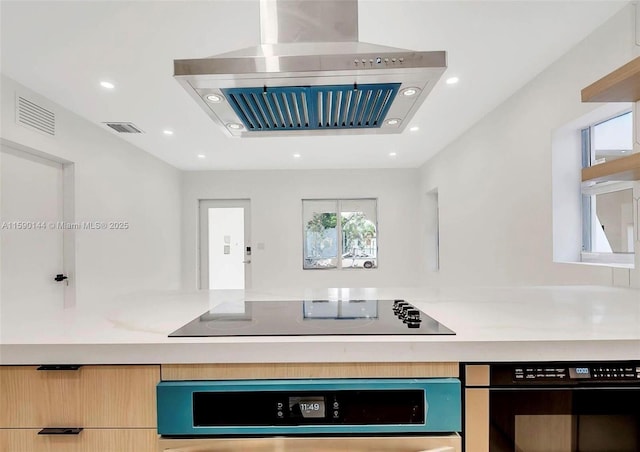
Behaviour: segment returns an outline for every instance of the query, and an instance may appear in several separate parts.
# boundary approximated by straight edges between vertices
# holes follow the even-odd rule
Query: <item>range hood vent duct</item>
[[[358,42],[358,0],[260,0],[261,45],[202,59],[174,60],[174,76],[210,117],[230,135],[236,137],[381,133],[401,133],[446,69],[446,51],[419,52]]]

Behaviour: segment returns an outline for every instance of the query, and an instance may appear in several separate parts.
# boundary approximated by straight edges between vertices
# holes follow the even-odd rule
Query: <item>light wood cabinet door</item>
[[[77,370],[61,371],[38,371],[36,366],[2,366],[0,370],[0,428],[84,427],[117,428],[125,427],[152,428],[156,426],[156,397],[155,388],[160,379],[159,366],[84,366]]]
[[[465,429],[464,433],[465,439],[465,449],[471,452],[489,452],[489,389],[479,388],[467,388],[465,391]]]
[[[38,435],[39,429],[0,429],[0,451],[5,452],[158,452],[158,437],[155,429],[86,429],[77,435]]]

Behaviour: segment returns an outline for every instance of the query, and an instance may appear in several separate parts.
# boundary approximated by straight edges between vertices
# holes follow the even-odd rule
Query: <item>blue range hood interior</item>
[[[382,84],[305,86],[269,87],[227,88],[222,91],[247,131],[277,131],[337,129],[356,129],[377,128],[381,126],[398,91],[400,83]]]

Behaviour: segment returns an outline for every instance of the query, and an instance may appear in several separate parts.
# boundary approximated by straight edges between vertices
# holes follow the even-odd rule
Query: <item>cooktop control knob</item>
[[[396,315],[400,315],[404,306],[409,304],[404,301],[405,300],[395,300],[394,303],[393,310]]]
[[[404,316],[404,309],[409,306],[409,303],[403,303],[400,305],[398,305],[398,312],[396,312],[396,314],[401,321]]]
[[[412,322],[421,322],[420,313],[419,309],[414,308],[407,310],[407,321]]]
[[[415,309],[415,307],[410,304],[407,304],[402,307],[401,318],[405,324],[409,316],[409,311]]]

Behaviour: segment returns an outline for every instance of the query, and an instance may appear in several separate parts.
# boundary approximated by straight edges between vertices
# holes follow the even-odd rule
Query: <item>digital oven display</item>
[[[570,366],[569,371],[569,377],[572,379],[590,379],[591,377],[590,369],[587,367],[579,367],[571,368]]]
[[[303,396],[299,397],[289,397],[289,411],[292,418],[325,418],[325,398],[320,396],[308,396],[306,397]]]

